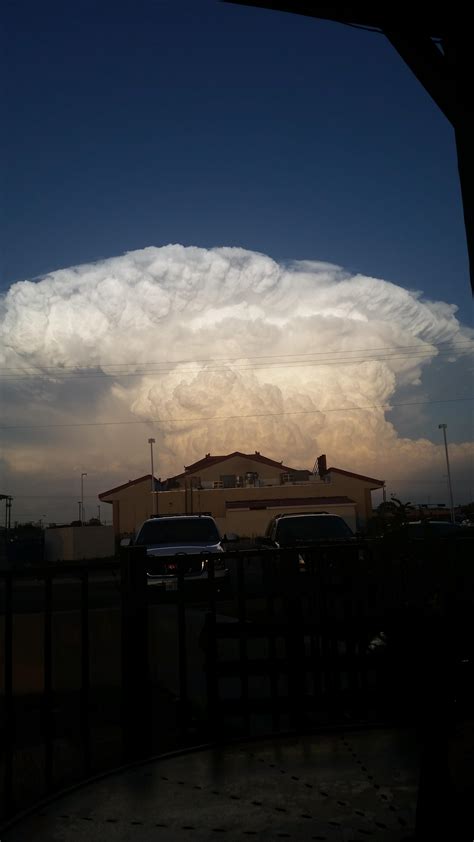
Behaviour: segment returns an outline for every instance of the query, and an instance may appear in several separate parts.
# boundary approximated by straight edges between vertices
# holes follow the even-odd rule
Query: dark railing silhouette
[[[25,742],[20,728],[25,724],[18,721],[20,708],[19,697],[15,690],[15,674],[18,663],[15,657],[15,638],[14,627],[20,617],[42,616],[42,658],[34,665],[37,681],[35,696],[36,733],[29,735],[36,746],[41,739],[43,747],[42,772],[43,787],[30,795],[33,801],[55,789],[54,760],[56,694],[54,687],[54,648],[56,643],[54,631],[55,610],[53,598],[56,585],[77,583],[80,587],[74,601],[75,622],[75,639],[80,651],[80,679],[73,705],[74,715],[78,719],[82,760],[81,777],[87,778],[91,771],[90,672],[90,577],[97,573],[116,574],[119,568],[118,561],[96,561],[84,563],[53,565],[35,565],[17,569],[0,571],[0,582],[3,586],[1,607],[3,616],[3,697],[1,701],[2,717],[1,728],[3,787],[2,809],[0,815],[7,816],[25,804],[19,801],[15,793],[25,770],[16,762],[19,746]],[[27,588],[33,596],[33,605],[24,604]],[[26,630],[23,649],[34,643],[27,638],[32,633]],[[30,700],[31,692],[26,698]]]
[[[105,769],[157,754],[160,750],[229,738],[360,723],[433,722],[455,716],[454,689],[461,663],[465,675],[472,655],[474,587],[468,541],[423,546],[408,554],[383,544],[362,542],[346,547],[327,544],[312,548],[234,550],[221,557],[233,572],[227,588],[217,576],[212,555],[208,560],[208,579],[197,586],[186,580],[184,557],[177,557],[176,591],[147,586],[147,555],[141,546],[123,549],[120,560],[44,566],[1,572],[4,649],[2,717],[3,819],[73,782]],[[34,699],[41,715],[25,737],[21,730],[25,717],[15,685],[18,663],[16,639],[22,613],[25,621],[41,608],[43,657]],[[81,657],[74,692],[61,696],[56,658],[59,612],[71,615],[70,645]],[[109,612],[119,619],[119,635],[107,638],[108,652],[97,667],[92,629],[96,616]],[[41,785],[23,790],[20,746],[34,742],[36,763],[42,766]],[[57,745],[68,717],[76,728],[82,757],[68,777],[69,754]],[[121,664],[113,687],[97,693],[97,676],[109,656]],[[109,717],[114,717],[113,737],[101,756],[98,746]],[[75,582],[76,597],[65,597],[66,582]]]

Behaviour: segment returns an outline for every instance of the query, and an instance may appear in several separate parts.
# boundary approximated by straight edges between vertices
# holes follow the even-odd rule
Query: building
[[[202,459],[184,468],[183,472],[162,482],[154,481],[155,492],[151,493],[151,474],[146,475],[99,494],[99,500],[112,505],[114,529],[116,536],[133,533],[144,520],[152,515],[211,514],[216,520],[223,534],[232,532],[251,537],[262,534],[275,513],[325,511],[341,515],[354,531],[363,530],[372,514],[371,492],[384,486],[385,481],[333,467],[328,468],[324,454],[317,461],[317,471],[301,470],[266,457],[255,451],[252,455],[236,451],[230,454],[213,456],[209,453]]]

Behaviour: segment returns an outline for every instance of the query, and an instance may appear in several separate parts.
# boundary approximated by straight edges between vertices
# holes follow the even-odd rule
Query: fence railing
[[[171,589],[150,580],[145,549],[128,547],[117,561],[56,565],[0,572],[0,602],[4,639],[2,725],[3,818],[67,784],[105,768],[152,755],[160,750],[226,737],[318,727],[336,722],[385,721],[398,715],[414,716],[435,683],[444,690],[431,696],[430,717],[445,716],[451,702],[455,663],[468,661],[474,649],[472,615],[474,584],[467,552],[434,548],[418,561],[375,550],[362,543],[347,549],[329,544],[311,548],[237,550],[218,557],[229,569],[228,579],[217,578],[216,558],[208,556],[206,577],[197,583],[188,579],[185,556],[174,556],[178,568]],[[39,769],[36,784],[25,788],[23,776],[32,763]],[[63,736],[73,723],[77,742],[72,748]],[[466,611],[459,612],[459,594],[463,595]],[[113,713],[113,734],[108,723]]]
[[[54,598],[59,586],[69,590],[65,613],[71,614],[70,633],[78,668],[78,679],[75,683],[75,692],[66,694],[74,698],[73,710],[79,737],[77,743],[81,756],[79,776],[87,778],[91,771],[91,736],[90,672],[91,662],[90,639],[90,580],[101,574],[108,574],[117,588],[118,561],[102,561],[86,563],[32,566],[21,569],[0,571],[0,619],[3,623],[3,681],[1,730],[3,786],[2,815],[7,816],[25,803],[16,795],[28,773],[27,766],[40,767],[38,775],[42,783],[25,797],[35,800],[55,789],[54,756],[58,691],[55,685],[57,669],[54,654],[60,645],[59,631],[55,626],[58,612]],[[69,712],[65,710],[62,717],[67,719]],[[33,720],[33,734],[29,720]]]

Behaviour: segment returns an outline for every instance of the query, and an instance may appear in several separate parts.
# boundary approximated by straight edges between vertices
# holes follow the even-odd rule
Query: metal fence
[[[30,800],[34,800],[54,790],[64,777],[58,772],[54,754],[58,733],[58,701],[61,697],[62,731],[75,730],[80,761],[75,757],[76,777],[87,777],[91,771],[91,706],[90,583],[98,574],[115,575],[118,583],[119,564],[115,561],[28,567],[0,572],[3,645],[3,692],[1,700],[1,721],[3,789],[2,815],[9,815]],[[61,693],[55,685],[58,670],[54,655],[60,644],[57,620],[61,613],[55,605],[56,592],[60,586],[69,590],[68,611],[62,612],[70,615],[71,640],[77,665],[75,686],[72,691]],[[25,786],[25,779],[34,766],[38,770],[36,786]],[[63,762],[66,768],[69,760],[66,756]]]
[[[318,549],[252,550],[230,552],[222,557],[230,571],[229,581],[218,580],[212,555],[208,559],[206,580],[197,583],[187,580],[185,558],[177,556],[177,576],[169,588],[148,584],[146,550],[135,546],[123,551],[120,561],[59,565],[1,572],[4,649],[2,715],[3,818],[74,780],[85,779],[92,773],[169,749],[224,738],[314,728],[343,723],[445,718],[451,716],[458,665],[470,663],[473,647],[474,584],[468,547],[424,547],[413,557],[362,542],[349,548],[320,545]],[[33,764],[39,769],[36,782],[24,787],[25,768]],[[75,732],[74,761],[65,734]]]

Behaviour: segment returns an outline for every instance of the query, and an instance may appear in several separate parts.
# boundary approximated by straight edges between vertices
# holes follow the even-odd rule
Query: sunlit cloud
[[[419,294],[383,280],[348,273],[334,265],[310,261],[279,264],[267,256],[237,248],[200,249],[173,245],[160,248],[151,247],[92,264],[54,271],[40,280],[14,283],[3,300],[0,361],[5,408],[3,425],[20,427],[15,431],[4,430],[6,475],[16,488],[35,477],[52,486],[93,465],[97,481],[106,487],[144,473],[148,469],[144,444],[149,428],[157,439],[158,473],[166,477],[208,452],[257,451],[299,467],[312,467],[318,453],[327,452],[330,464],[400,482],[442,476],[444,451],[434,427],[412,437],[401,436],[386,416],[401,390],[417,416],[416,402],[439,399],[424,388],[424,375],[435,360],[443,365],[443,380],[454,398],[456,389],[451,373],[458,361],[473,350],[473,333],[458,321],[454,304],[427,301]],[[472,454],[470,442],[451,445],[453,472],[466,479]],[[102,423],[94,428],[67,424]],[[111,421],[128,422],[122,426],[104,424]]]

